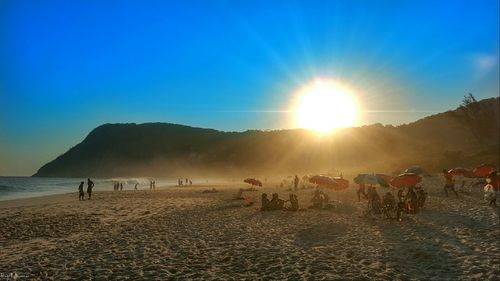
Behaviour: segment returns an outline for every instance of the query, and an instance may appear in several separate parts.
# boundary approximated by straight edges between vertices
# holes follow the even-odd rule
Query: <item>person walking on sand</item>
[[[87,187],[88,199],[90,200],[91,198],[92,190],[94,186],[94,184],[90,179],[89,177],[87,180]]]
[[[137,185],[138,187],[138,183],[136,183],[134,187],[134,190],[138,190]]]
[[[123,189],[123,183],[120,183],[120,191],[124,190]]]
[[[154,180],[152,183],[153,190],[155,190],[156,189],[156,185]]]
[[[83,201],[84,199],[84,183],[82,180],[81,182],[78,189],[79,191],[79,201]]]
[[[453,175],[450,173],[445,169],[442,170],[442,172],[446,182],[444,186],[444,190],[447,198],[449,196],[448,191],[449,188],[452,192],[453,191],[457,198],[459,197],[457,192],[455,189],[455,187],[453,179]]]

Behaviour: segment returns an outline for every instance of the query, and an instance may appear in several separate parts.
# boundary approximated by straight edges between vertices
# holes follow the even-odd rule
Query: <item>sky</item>
[[[0,4],[0,175],[31,175],[41,166],[80,142],[94,128],[105,123],[121,123],[166,122],[231,131],[284,129],[294,127],[288,109],[297,89],[319,77],[336,79],[354,89],[362,111],[357,125],[377,123],[396,125],[411,122],[428,115],[456,108],[464,95],[471,92],[479,99],[499,96],[499,1],[292,1],[131,1],[45,1],[3,0]]]

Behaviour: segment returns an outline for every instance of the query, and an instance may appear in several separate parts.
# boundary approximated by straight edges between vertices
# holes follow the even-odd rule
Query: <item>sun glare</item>
[[[337,82],[332,80],[316,80],[311,84],[306,86],[300,90],[294,107],[296,126],[301,128],[313,130],[322,133],[327,133],[339,128],[350,127],[355,125],[358,110],[351,92],[348,88]]]

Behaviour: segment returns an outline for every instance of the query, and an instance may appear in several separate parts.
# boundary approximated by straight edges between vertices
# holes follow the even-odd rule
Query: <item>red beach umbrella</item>
[[[390,183],[393,178],[391,176],[383,174],[376,174],[379,180],[379,184],[382,186],[387,187],[389,187]]]
[[[323,187],[330,188],[336,190],[341,190],[349,187],[349,181],[340,177],[334,178],[328,176],[320,175],[316,175],[309,178],[309,182],[316,184]]]
[[[494,167],[492,165],[486,164],[484,164],[478,167],[473,170],[473,175],[476,177],[483,178],[487,177],[490,173],[494,171]]]
[[[338,190],[347,189],[349,186],[349,181],[343,178],[338,177],[334,177],[334,179],[337,184],[337,186],[333,189]]]
[[[252,185],[253,186],[258,186],[262,187],[262,182],[256,179],[252,178],[248,178],[244,180],[244,182]]]
[[[392,186],[401,188],[406,187],[413,187],[417,185],[422,179],[419,175],[412,173],[405,173],[397,176],[390,181],[390,183]]]
[[[309,182],[312,183],[322,186],[336,185],[334,179],[328,176],[320,175],[316,175],[308,178]]]

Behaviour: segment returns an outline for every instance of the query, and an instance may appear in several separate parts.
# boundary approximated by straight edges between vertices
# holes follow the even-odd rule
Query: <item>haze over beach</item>
[[[119,1],[83,2],[6,0],[0,4],[0,244],[0,280],[285,280],[500,280],[499,209],[497,205],[500,183],[499,1],[423,1],[403,2],[307,1],[149,1]]]

